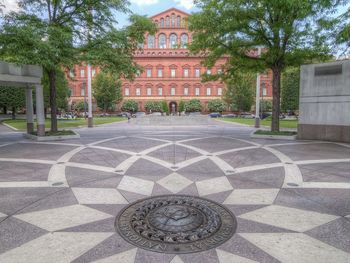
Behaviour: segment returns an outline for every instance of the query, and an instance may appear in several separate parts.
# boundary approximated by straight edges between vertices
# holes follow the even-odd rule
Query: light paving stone
[[[7,215],[0,212],[0,217],[6,217]]]
[[[329,222],[340,217],[336,216],[327,214],[323,214],[316,212],[307,211],[299,209],[292,208],[274,205],[272,205],[238,216],[241,218],[258,222],[295,231],[302,232],[309,230],[313,228]]]
[[[114,189],[102,188],[72,188],[72,190],[77,199],[80,204],[126,204],[128,203],[126,199],[120,194],[118,190]]]
[[[272,204],[274,201],[279,191],[279,189],[235,189],[228,197],[224,202],[224,204],[241,205],[265,205]]]
[[[97,263],[115,263],[119,262],[128,263],[134,263],[137,251],[137,248],[136,248],[129,250],[106,258],[99,260],[93,262]]]
[[[318,240],[301,233],[246,233],[240,235],[261,249],[265,251],[282,262],[287,263],[328,263],[332,262],[343,263],[350,263],[350,254],[326,244]]]
[[[177,173],[173,173],[165,177],[158,181],[156,182],[165,188],[173,193],[177,193],[179,192],[194,182],[181,175]]]
[[[201,181],[196,182],[197,189],[200,196],[208,195],[231,190],[233,189],[227,178],[225,176]]]
[[[171,263],[184,263],[184,262],[179,256],[175,256],[170,262]]]
[[[137,178],[136,177],[124,176],[121,181],[117,188],[123,190],[139,194],[146,195],[151,195],[153,190],[154,182]]]
[[[216,250],[219,260],[220,263],[257,263],[257,261],[250,260],[250,259],[239,256],[225,251],[224,250],[216,249]]]
[[[112,233],[76,233],[72,232],[68,233],[62,232],[57,232],[55,233],[49,233],[12,250],[0,255],[0,262],[15,262],[19,263],[22,262],[26,263],[31,262],[42,263],[53,262],[57,263],[70,262],[75,258],[95,246],[102,241],[112,235]]]
[[[15,215],[14,217],[49,231],[55,231],[88,223],[112,217],[110,215],[106,214],[91,208],[81,205],[73,205],[59,208],[40,211],[22,214]]]

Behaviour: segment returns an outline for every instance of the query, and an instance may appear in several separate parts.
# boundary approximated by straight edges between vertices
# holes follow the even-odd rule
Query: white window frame
[[[162,78],[163,76],[163,69],[158,69],[157,74],[158,78]]]
[[[80,77],[83,77],[81,78],[85,77],[85,71],[86,70],[82,69],[80,71]]]
[[[207,69],[207,70],[206,74],[209,75],[211,75],[212,72],[211,69]]]
[[[171,87],[171,96],[175,96],[176,94],[176,88],[175,87]]]
[[[162,96],[163,94],[163,88],[162,87],[158,87],[157,90],[158,96]]]
[[[94,77],[96,73],[96,70],[94,69],[92,69],[92,74],[91,72],[92,76],[93,77]]]
[[[201,88],[197,87],[195,89],[195,96],[200,96],[200,89]]]
[[[187,96],[189,95],[189,88],[188,87],[184,87],[184,95]]]
[[[198,78],[199,78],[201,74],[200,69],[195,69],[195,77]]]
[[[152,69],[146,69],[146,76],[147,78],[151,78],[152,76]]]
[[[130,96],[130,91],[128,87],[126,87],[124,91],[125,96]]]
[[[151,96],[152,94],[152,88],[148,87],[147,88],[147,96]]]
[[[186,67],[183,71],[183,75],[185,78],[189,77],[189,69],[187,68]]]
[[[135,89],[136,93],[136,96],[140,96],[141,94],[141,88],[137,88]]]
[[[171,77],[174,78],[176,77],[176,69],[171,69]]]
[[[222,96],[222,89],[220,86],[217,91],[218,96]]]
[[[207,87],[206,90],[206,94],[207,96],[211,96],[211,87]]]

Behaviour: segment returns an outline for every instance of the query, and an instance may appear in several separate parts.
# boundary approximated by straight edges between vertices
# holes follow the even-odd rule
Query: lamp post
[[[259,117],[260,109],[260,75],[261,74],[257,73],[256,90],[256,99],[255,116],[255,128],[259,128],[260,126],[260,115]],[[261,47],[258,47],[258,57],[260,57],[261,53]]]
[[[89,63],[87,69],[88,79],[87,83],[88,89],[88,127],[91,128],[93,127],[93,123],[92,108],[92,93],[91,76],[91,66]]]

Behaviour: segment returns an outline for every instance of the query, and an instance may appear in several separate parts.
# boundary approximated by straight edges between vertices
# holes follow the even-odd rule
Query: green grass
[[[75,128],[81,126],[87,126],[87,119],[81,118],[79,118],[74,120],[72,119],[62,120],[58,120],[58,127],[59,129],[70,128]],[[96,125],[105,124],[109,123],[118,122],[125,120],[126,120],[126,118],[120,117],[94,117],[93,121],[95,126]],[[26,130],[26,120],[22,119],[17,119],[19,120],[4,120],[3,122],[19,130]],[[45,122],[45,127],[47,128],[51,128],[50,119],[46,119]]]
[[[284,131],[275,132],[263,130],[258,130],[253,134],[262,135],[277,135],[288,136],[292,136],[297,134],[296,132]]]
[[[217,118],[220,120],[228,122],[232,122],[237,123],[249,125],[255,125],[255,119],[236,118]],[[280,127],[283,128],[297,128],[298,122],[297,120],[280,120]],[[263,126],[271,126],[271,118],[267,118],[263,120],[261,120],[260,124]]]

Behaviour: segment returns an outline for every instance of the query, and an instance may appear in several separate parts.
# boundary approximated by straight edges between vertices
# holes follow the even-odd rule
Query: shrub
[[[88,110],[88,106],[86,102],[82,101],[77,102],[74,106],[74,109],[79,111],[83,111],[84,109]],[[85,104],[85,109],[84,107]]]
[[[260,103],[261,111],[265,112],[269,112],[272,111],[272,101],[270,100],[260,100]]]
[[[221,112],[225,111],[226,107],[226,105],[222,100],[218,99],[214,99],[214,100],[209,101],[208,106],[208,110],[211,112]]]
[[[163,111],[162,110],[162,102],[158,101],[148,101],[145,103],[145,107],[146,111],[159,112]]]
[[[138,103],[136,101],[132,100],[125,100],[122,105],[122,110],[124,111],[133,112],[137,112],[138,110]]]
[[[166,101],[162,101],[162,112],[168,114],[169,113],[169,109],[168,105]]]
[[[191,100],[185,103],[185,108],[186,112],[197,112],[201,111],[202,107],[201,102],[200,104],[200,100],[196,99],[192,99],[194,100]]]
[[[184,101],[181,100],[179,103],[179,109],[178,110],[180,113],[185,111],[185,105]]]

